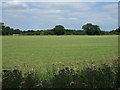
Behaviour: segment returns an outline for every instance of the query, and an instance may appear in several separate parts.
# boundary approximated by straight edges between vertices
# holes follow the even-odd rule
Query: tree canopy
[[[89,24],[83,25],[82,29],[84,30],[86,34],[91,35],[100,35],[100,31],[101,31],[98,25],[92,25],[91,23],[87,23]]]
[[[54,29],[54,33],[57,35],[64,35],[65,33],[65,31],[64,26],[60,25],[56,25]]]
[[[117,28],[117,29],[109,31],[102,31],[98,25],[94,25],[90,23],[88,23],[82,26],[82,29],[84,30],[77,30],[69,29],[65,29],[64,26],[60,25],[56,25],[53,29],[43,30],[25,30],[25,31],[17,29],[12,28],[8,26],[5,26],[4,23],[1,23],[0,25],[2,26],[0,26],[2,29],[2,30],[0,29],[0,35],[2,31],[2,35],[11,35],[15,34],[28,35],[120,35],[120,27]]]

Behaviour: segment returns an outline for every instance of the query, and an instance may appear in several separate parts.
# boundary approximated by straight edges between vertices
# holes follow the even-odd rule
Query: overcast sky
[[[33,29],[36,30],[45,29],[49,29],[54,28],[55,25],[63,25],[65,28],[70,29],[77,29],[79,30],[83,28],[81,27],[87,23],[90,23],[94,24],[99,25],[102,30],[112,30],[117,28],[118,26],[118,3],[116,2],[48,2],[50,3],[46,2],[5,2],[3,3],[2,4],[2,21],[7,25],[13,28],[24,30],[29,30]],[[0,19],[1,21],[1,17]]]

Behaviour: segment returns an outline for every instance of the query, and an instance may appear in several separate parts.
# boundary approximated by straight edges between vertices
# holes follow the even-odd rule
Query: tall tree
[[[56,35],[64,35],[65,33],[65,31],[64,26],[60,25],[57,25],[56,27],[55,25],[54,32]]]
[[[87,23],[89,24],[83,25],[82,29],[84,30],[86,34],[91,35],[100,35],[100,31],[101,31],[98,25],[92,25],[91,23]]]

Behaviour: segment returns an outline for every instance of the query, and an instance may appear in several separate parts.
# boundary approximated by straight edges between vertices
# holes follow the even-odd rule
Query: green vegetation
[[[64,26],[60,25],[56,25],[55,28],[46,30],[25,30],[25,31],[17,29],[10,28],[9,26],[5,26],[2,22],[0,25],[1,25],[0,27],[2,27],[2,31],[0,29],[0,33],[1,31],[3,36],[4,35],[12,35],[16,34],[25,35],[119,35],[120,33],[120,27],[114,30],[108,31],[102,31],[98,25],[94,25],[90,23],[87,24],[82,26],[82,29],[84,30],[79,30],[65,29]]]
[[[3,36],[2,39],[3,50],[2,51],[3,65],[3,69],[8,69],[13,68],[16,66],[20,67],[22,70],[22,68],[26,63],[29,67],[27,68],[40,67],[41,69],[50,68],[50,67],[52,64],[56,64],[57,67],[58,65],[57,64],[62,64],[71,66],[73,65],[77,65],[79,62],[81,67],[86,65],[86,62],[96,62],[97,64],[102,63],[111,63],[112,61],[113,60],[117,58],[118,54],[118,37],[119,36],[115,35],[108,36]]]
[[[53,29],[55,35],[64,35],[65,34],[65,30],[63,26],[62,25],[58,25],[54,27],[56,28]]]
[[[91,24],[87,24],[82,27],[83,29],[84,31],[85,29],[86,34],[91,35],[100,35],[101,33],[101,31],[98,25],[93,25],[90,23]]]
[[[27,31],[13,30],[9,27],[4,27],[2,31],[2,33],[4,29],[5,32],[1,35],[10,35],[8,36],[2,36],[2,56],[3,62],[2,60],[3,67],[2,78],[3,82],[2,84],[3,88],[17,88],[22,89],[29,88],[33,89],[34,88],[118,88],[120,85],[119,81],[120,79],[119,75],[120,73],[120,69],[119,58],[118,60],[119,62],[114,61],[118,58],[118,36],[119,29],[109,32],[101,31],[97,25],[88,24],[88,25],[83,26],[84,31],[80,30],[70,30],[64,29],[64,27],[60,25],[56,26],[54,29],[45,31],[37,31],[29,30]],[[111,32],[118,35],[104,35],[106,34],[104,33],[110,34]],[[42,35],[40,36],[25,36],[22,34],[28,35]],[[11,35],[13,34],[20,34],[22,35]],[[84,35],[87,34],[89,35]]]
[[[120,64],[119,58],[117,61],[116,59],[112,65],[104,64],[102,64],[98,66],[94,63],[90,66],[81,70],[79,68],[75,69],[68,67],[66,67],[62,69],[55,73],[52,73],[53,75],[47,79],[44,79],[44,81],[41,77],[41,74],[33,70],[31,71],[26,72],[25,74],[17,69],[11,70],[3,70],[3,88],[17,88],[21,89],[26,90],[26,88],[32,89],[36,88],[40,89],[41,88],[116,88],[116,89],[120,87],[120,81],[119,83],[120,77],[119,78],[120,71]],[[45,73],[49,74],[49,71]]]
[[[2,87],[1,88],[2,85],[2,36],[0,36],[0,90]]]

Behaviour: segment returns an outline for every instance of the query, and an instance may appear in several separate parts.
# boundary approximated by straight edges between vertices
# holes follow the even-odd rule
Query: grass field
[[[86,64],[86,62],[90,62],[103,63],[103,62],[107,63],[111,63],[112,61],[113,60],[117,58],[118,54],[118,36],[116,35],[109,35],[107,36],[3,36],[2,39],[2,43],[3,47],[2,51],[3,65],[3,69],[7,69],[15,67],[13,66],[28,64],[30,69],[30,67],[45,67],[50,66],[54,63],[55,64],[59,63],[60,64],[69,65],[73,65],[80,62],[81,66]]]

